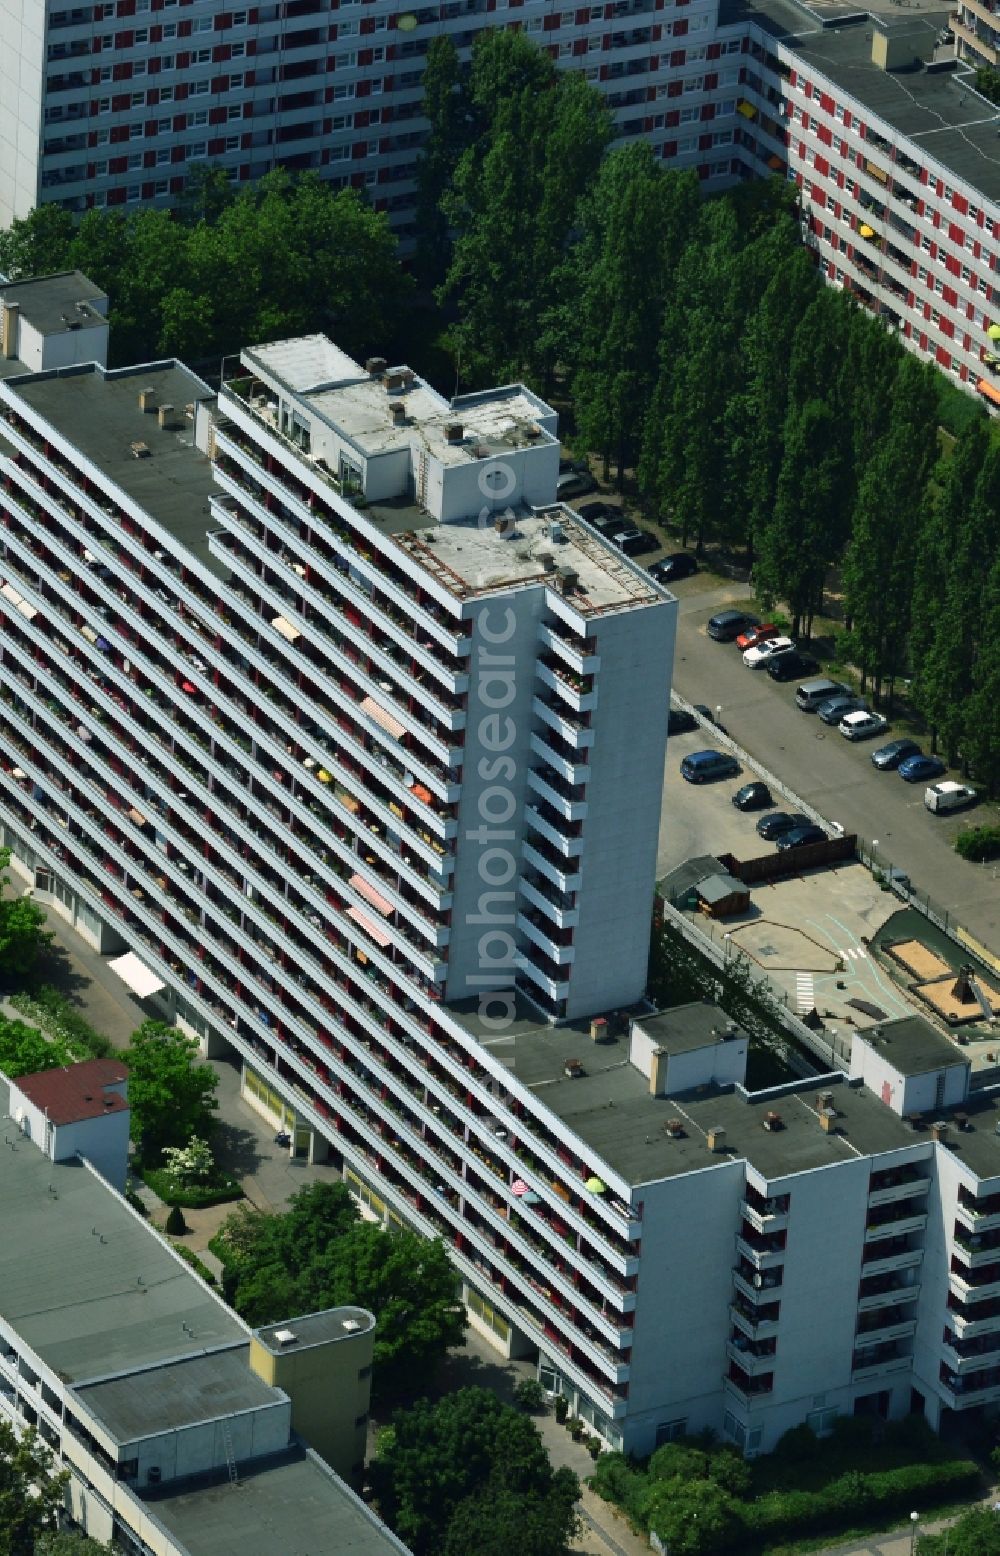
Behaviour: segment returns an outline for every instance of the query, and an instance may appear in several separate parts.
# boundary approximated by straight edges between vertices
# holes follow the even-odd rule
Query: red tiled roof
[[[117,1059],[92,1059],[68,1067],[49,1070],[13,1079],[11,1085],[22,1093],[32,1104],[45,1111],[50,1122],[58,1126],[81,1121],[129,1108],[127,1100],[116,1092],[104,1089],[128,1079],[128,1067]]]

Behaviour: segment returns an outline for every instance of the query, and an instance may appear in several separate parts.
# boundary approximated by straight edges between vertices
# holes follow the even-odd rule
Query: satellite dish
[[[397,18],[397,26],[398,30],[406,32],[414,30],[418,25],[417,16],[408,13]]]

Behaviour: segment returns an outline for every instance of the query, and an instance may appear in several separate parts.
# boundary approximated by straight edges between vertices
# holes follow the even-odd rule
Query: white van
[[[927,809],[934,813],[943,814],[960,809],[974,802],[977,796],[973,788],[956,782],[947,780],[929,786],[925,789],[924,802]]]

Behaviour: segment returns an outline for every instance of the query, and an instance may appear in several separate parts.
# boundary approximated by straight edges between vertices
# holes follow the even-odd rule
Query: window
[[[599,36],[592,36],[587,41],[587,46],[588,52],[600,52],[603,47],[603,39]],[[542,20],[539,18],[539,22]]]
[[[684,80],[683,90],[685,94],[703,91],[704,76],[688,77]]]
[[[724,176],[728,174],[730,170],[728,161],[719,161],[712,164],[710,170],[711,176],[716,177]]]
[[[741,41],[737,39],[727,41],[724,52],[727,54],[739,54],[741,51]]]
[[[366,154],[370,157],[377,156],[379,151],[379,144],[378,140],[373,140],[366,143]]]
[[[839,1413],[835,1407],[814,1410],[806,1415],[806,1424],[817,1437],[822,1437],[830,1434],[833,1430]]]
[[[143,157],[142,153],[134,153],[129,155],[127,166],[129,171],[135,171],[141,169],[143,162]]]
[[[931,253],[932,243],[930,237],[926,234],[922,236],[921,245],[923,252],[927,253]]]
[[[707,49],[706,44],[690,49],[686,52],[686,63],[702,62],[706,59]]]
[[[841,123],[845,122],[845,108],[841,105],[835,105],[835,116],[837,121]]]
[[[147,60],[138,60],[133,62],[132,69],[133,77],[140,77],[147,75]]]
[[[243,116],[243,104],[234,104],[227,107],[227,119],[230,121],[241,119]]]
[[[353,128],[353,114],[335,116],[331,122],[333,131],[335,131]]]
[[[176,67],[176,56],[172,54],[162,56],[160,61],[161,71],[166,72],[173,71]]]
[[[146,45],[149,41],[149,29],[144,27],[134,30],[133,39],[135,45]]]
[[[954,196],[954,190],[949,186],[945,184],[944,192],[945,196],[948,200],[952,200]]]
[[[971,269],[966,265],[961,266],[961,278],[963,282],[967,284],[971,282],[972,276]]]
[[[359,36],[360,24],[358,20],[348,20],[339,24],[337,30],[337,34],[338,40],[343,38]]]
[[[382,79],[372,80],[369,84],[369,91],[371,96],[382,95],[384,84]]]
[[[940,277],[936,277],[934,281],[934,290],[937,295],[943,295],[943,282]]]
[[[127,185],[126,194],[126,200],[130,203],[138,202],[141,197],[141,185]]]
[[[715,132],[712,136],[712,145],[717,146],[731,144],[733,140],[733,132],[730,130]],[[820,199],[825,205],[825,199],[820,191]]]
[[[687,1422],[687,1417],[657,1424],[655,1435],[655,1446],[659,1447],[666,1443],[676,1441],[686,1436]]]
[[[387,19],[384,17],[377,17],[374,22],[374,32],[383,32],[387,30]]]
[[[208,122],[208,109],[201,109],[187,115],[187,123],[188,127],[206,126]]]
[[[925,266],[918,266],[918,279],[923,282],[927,282],[929,273]]]
[[[242,89],[244,85],[244,75],[242,74],[230,75],[228,79],[230,90]]]
[[[211,33],[214,29],[214,20],[212,16],[206,16],[194,19],[192,26],[192,33]]]
[[[206,64],[211,62],[212,58],[212,48],[201,48],[193,52],[192,59],[195,64]]]
[[[169,181],[164,179],[154,181],[154,196],[166,196],[169,192]]]
[[[171,157],[171,147],[163,147],[156,151],[156,166],[170,165]]]
[[[98,100],[98,113],[101,114],[111,112],[111,98],[102,98]]]
[[[338,70],[343,70],[356,68],[357,64],[357,54],[355,50],[347,53],[340,54],[335,57],[335,65]]]
[[[365,173],[364,180],[365,187],[371,188],[376,186],[378,181],[378,174],[376,170],[372,170]]]
[[[229,152],[238,150],[240,146],[240,140],[239,136],[230,136],[225,138],[224,146],[226,151]]]
[[[354,83],[340,83],[334,85],[334,100],[339,101],[353,98],[355,95],[355,87]]]
[[[720,115],[725,116],[735,112],[735,99],[727,99],[720,102],[718,106]]]
[[[108,172],[108,163],[105,159],[104,161],[95,162],[95,176],[100,177],[106,176]]]
[[[110,82],[112,79],[113,71],[111,66],[105,66],[100,68],[99,75],[99,82]]]
[[[931,323],[937,326],[940,322],[940,314],[938,308],[931,308]]]
[[[177,35],[177,24],[173,23],[165,23],[162,29],[163,39],[174,39]]]
[[[231,55],[233,59],[245,57],[246,51],[246,44],[243,42],[234,42],[231,46]]]
[[[110,132],[106,129],[97,131],[96,144],[99,146],[105,146],[109,144],[110,136]]]
[[[132,94],[131,95],[131,107],[142,107],[145,103],[145,92],[137,92]]]
[[[231,23],[232,27],[239,27],[247,24],[248,13],[245,11],[237,11],[232,14]]]
[[[604,8],[601,6],[597,6],[590,9],[590,21],[600,21],[604,19]]]
[[[529,33],[542,32],[543,20],[541,16],[534,16],[528,18],[525,25],[525,31]]]
[[[349,160],[351,156],[351,147],[346,145],[330,147],[329,156],[329,161],[342,161]]]
[[[951,371],[956,374],[960,374],[961,370],[961,364],[960,359],[953,357],[951,359]]]
[[[975,242],[971,235],[966,234],[964,244],[965,250],[971,253],[974,253],[975,246]]]
[[[208,95],[210,88],[210,82],[206,80],[192,82],[189,87],[189,96],[200,95]],[[161,100],[171,100],[165,95],[169,93],[172,99],[172,88],[166,88],[161,91]]]
[[[140,123],[135,123],[129,126],[129,138],[134,140],[142,137],[144,133],[144,126]]]
[[[698,121],[700,117],[700,109],[696,107],[685,107],[680,110],[680,124],[688,123]]]

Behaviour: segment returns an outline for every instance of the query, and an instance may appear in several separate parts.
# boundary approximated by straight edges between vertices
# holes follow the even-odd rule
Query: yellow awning
[[[866,224],[862,223],[858,229],[860,236],[866,239],[869,239],[875,237],[875,232],[873,228]]]
[[[977,390],[992,402],[1000,406],[1000,388],[996,387],[985,378],[981,378],[977,384]]]
[[[272,619],[271,626],[290,642],[296,641],[301,635],[299,629],[282,616],[280,615]]]
[[[742,100],[738,105],[737,111],[749,120],[755,119],[757,115],[757,110],[751,103]]]
[[[988,328],[987,333],[990,339],[995,341],[1000,340],[1000,324],[993,324]],[[0,592],[6,592],[5,590]]]

